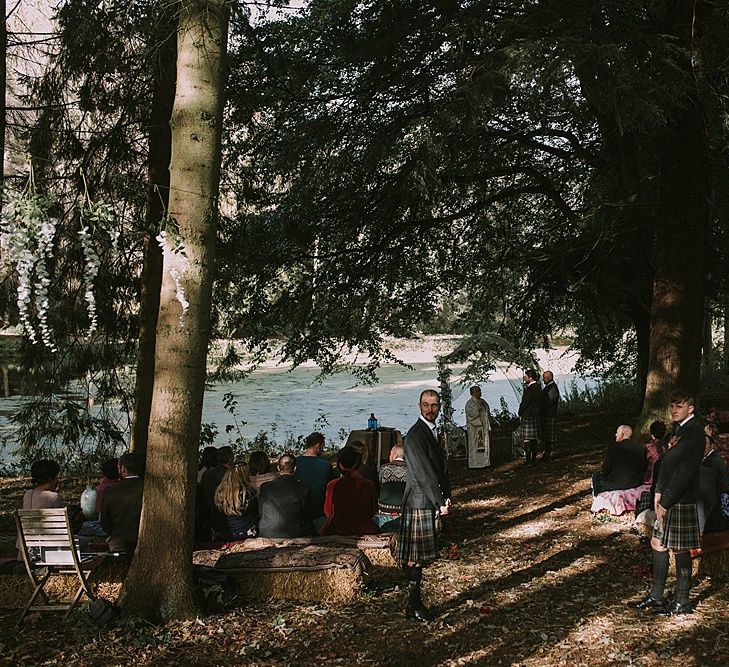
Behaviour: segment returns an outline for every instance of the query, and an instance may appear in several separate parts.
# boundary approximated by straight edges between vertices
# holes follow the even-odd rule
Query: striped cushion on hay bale
[[[260,599],[281,598],[311,601],[348,602],[356,598],[362,588],[364,575],[371,565],[360,549],[313,545],[299,546],[260,545],[259,540],[248,540],[230,546],[227,550],[209,550],[193,552],[193,564],[212,566],[226,571],[236,582],[239,594]]]

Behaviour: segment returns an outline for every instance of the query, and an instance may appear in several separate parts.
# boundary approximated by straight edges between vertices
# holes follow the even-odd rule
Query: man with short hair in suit
[[[523,379],[525,384],[524,392],[518,410],[518,414],[521,419],[521,438],[525,454],[525,466],[532,466],[536,463],[538,444],[540,437],[541,423],[542,394],[538,380],[539,376],[536,370],[530,369],[525,372]]]
[[[215,504],[215,494],[224,476],[233,465],[234,461],[234,452],[231,446],[223,446],[217,449],[217,465],[205,471],[202,476],[200,484],[203,489],[209,512],[210,524],[213,530],[214,537],[220,539],[228,539],[232,537],[227,519],[224,514]]]
[[[647,466],[647,460],[644,446],[632,440],[632,428],[626,425],[622,425],[617,428],[615,435],[615,441],[608,446],[606,456],[600,472],[594,473],[592,483],[594,497],[604,491],[631,489],[642,485],[644,480]]]
[[[546,370],[542,376],[544,384],[542,391],[542,429],[541,433],[544,450],[541,461],[548,462],[551,458],[553,447],[557,440],[557,414],[560,397],[559,390],[554,380],[553,372]]]
[[[309,486],[295,477],[296,459],[291,453],[285,453],[279,458],[277,466],[280,476],[274,480],[265,483],[261,486],[258,499],[260,516],[259,527],[259,536],[269,538],[293,538],[313,535],[311,492]]]
[[[421,598],[422,568],[435,560],[437,554],[436,533],[436,513],[448,515],[451,505],[451,491],[447,473],[445,454],[437,438],[435,422],[440,409],[440,395],[435,390],[424,390],[419,399],[420,417],[409,431],[405,439],[406,484],[404,493],[399,538],[395,558],[401,565],[408,580],[409,594],[405,617],[425,622],[432,621],[433,615],[424,605]]]
[[[110,487],[105,491],[101,509],[100,522],[105,532],[109,535],[108,542],[110,552],[133,552],[137,544],[144,482],[141,476],[143,472],[143,461],[141,456],[134,452],[127,452],[119,458],[118,466],[121,479],[120,483]]]

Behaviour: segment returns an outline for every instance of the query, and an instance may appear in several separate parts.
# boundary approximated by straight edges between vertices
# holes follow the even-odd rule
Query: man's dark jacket
[[[604,463],[602,467],[602,472],[607,479],[612,489],[617,490],[634,488],[640,486],[643,482],[647,465],[647,461],[644,446],[630,439],[626,439],[619,442],[614,442],[609,445]]]
[[[292,475],[281,474],[277,479],[262,484],[259,494],[259,509],[260,513],[259,532],[260,537],[277,538],[292,538],[313,535],[311,494],[309,486]]]
[[[535,381],[525,387],[518,411],[518,415],[524,419],[538,419],[541,413],[543,396],[539,383]]]
[[[207,470],[202,475],[200,484],[203,488],[209,511],[209,518],[210,524],[218,538],[230,538],[230,531],[227,520],[223,512],[216,507],[215,502],[215,493],[222,480],[229,468],[226,465],[220,464]]]
[[[446,461],[444,452],[424,420],[418,419],[408,432],[404,441],[406,470],[406,484],[403,499],[403,506],[413,509],[437,509],[444,505],[446,498],[450,498],[451,491],[447,473]]]
[[[681,426],[677,424],[669,440],[669,449],[662,458],[656,485],[656,493],[661,493],[660,505],[667,510],[677,503],[686,504],[692,504],[698,502],[700,485],[700,471],[705,445],[705,435],[699,419],[694,416]]]
[[[543,417],[556,417],[558,409],[558,405],[560,400],[560,396],[559,389],[554,381],[546,385],[542,389],[542,404],[541,408]]]
[[[109,536],[109,551],[133,551],[137,544],[142,504],[142,498],[144,482],[141,477],[124,478],[120,483],[110,487],[105,491],[102,503],[100,521],[104,530]]]

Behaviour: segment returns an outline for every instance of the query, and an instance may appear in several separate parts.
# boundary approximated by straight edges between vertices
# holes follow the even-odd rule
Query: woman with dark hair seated
[[[208,470],[216,467],[218,463],[217,458],[217,448],[213,446],[207,446],[202,451],[197,476],[197,482],[200,483],[203,475]]]
[[[60,467],[58,463],[52,460],[40,459],[31,464],[31,475],[33,488],[27,490],[24,495],[22,509],[32,509],[63,508],[64,504],[59,491],[59,479]]]
[[[665,453],[666,449],[665,438],[667,431],[666,425],[661,421],[654,421],[650,426],[651,440],[645,444],[647,462],[648,462],[644,480],[644,484],[652,484],[654,477],[654,467],[656,463]]]
[[[374,534],[379,532],[373,518],[377,511],[377,493],[374,483],[364,478],[356,468],[360,459],[356,449],[346,446],[338,452],[338,468],[342,476],[328,483],[324,507],[324,511],[327,521],[321,530],[321,535],[357,535]]]
[[[271,462],[265,451],[258,450],[251,453],[249,457],[248,470],[250,477],[250,482],[256,494],[259,493],[261,485],[267,482],[274,480],[278,477],[278,473],[272,470]]]
[[[231,538],[239,540],[257,536],[257,532],[259,517],[258,501],[250,480],[246,466],[240,464],[231,468],[224,476],[215,493],[215,506],[225,515]]]

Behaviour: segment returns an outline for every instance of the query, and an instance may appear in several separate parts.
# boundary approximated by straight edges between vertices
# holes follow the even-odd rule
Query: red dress
[[[329,482],[327,486],[324,507],[324,513],[327,520],[321,531],[321,535],[361,535],[378,533],[378,528],[372,519],[377,510],[377,496],[375,484],[365,479],[356,471],[352,472]]]

